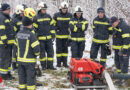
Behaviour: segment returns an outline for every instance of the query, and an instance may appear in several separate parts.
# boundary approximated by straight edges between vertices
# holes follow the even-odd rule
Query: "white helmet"
[[[74,11],[76,12],[74,13],[83,13],[83,11],[81,7],[80,6],[76,6]]]
[[[47,9],[47,6],[45,2],[42,2],[38,4],[38,8],[37,9],[38,11],[42,9]]]
[[[69,6],[67,2],[63,1],[65,2],[62,2],[59,8],[62,9],[68,9]]]
[[[15,12],[17,13],[15,14],[19,14],[24,12],[24,6],[22,5],[17,5],[16,8]]]

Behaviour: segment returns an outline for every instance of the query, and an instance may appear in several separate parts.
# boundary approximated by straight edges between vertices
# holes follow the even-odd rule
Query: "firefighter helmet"
[[[80,6],[76,6],[75,9],[75,13],[83,13],[83,11],[81,7]]]
[[[101,13],[99,12],[105,13],[105,12],[104,8],[101,7],[97,9],[97,13]]]
[[[36,14],[35,10],[32,8],[26,8],[24,11],[24,16],[28,17],[28,18],[32,19]]]
[[[17,5],[16,8],[15,12],[17,13],[15,14],[19,14],[24,12],[24,6],[22,5]]]
[[[60,8],[61,9],[68,9],[69,6],[67,2],[66,3],[65,1],[61,3]]]
[[[47,9],[47,6],[45,2],[42,2],[38,4],[38,8],[37,9],[38,11],[42,9]]]

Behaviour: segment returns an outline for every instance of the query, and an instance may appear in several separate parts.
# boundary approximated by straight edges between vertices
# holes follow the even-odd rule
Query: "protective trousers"
[[[49,68],[47,69],[51,68],[49,69],[53,68],[53,61],[54,53],[53,44],[51,39],[47,39],[49,40],[41,40],[40,43],[40,60],[42,68],[44,69]]]
[[[92,60],[96,60],[97,58],[98,53],[100,46],[101,48],[101,52],[100,63],[103,65],[107,64],[106,63],[107,54],[105,46],[106,46],[106,43],[101,44],[99,43],[92,42],[91,50],[90,53],[90,57]]]
[[[81,42],[76,41],[72,41],[71,50],[72,54],[72,58],[82,58],[84,49],[85,47],[85,41],[79,41]]]
[[[68,52],[68,47],[67,43],[68,39],[61,39],[57,38],[56,41],[56,52],[57,62],[57,66],[60,67],[62,62],[63,62],[63,66],[67,66],[67,62]]]
[[[22,89],[33,90],[37,87],[35,85],[36,83],[36,76],[35,63],[27,63],[21,62],[23,63],[19,62],[18,65],[18,70],[19,84],[19,88]]]
[[[8,74],[6,73],[10,72],[11,67],[12,53],[12,46],[6,46],[8,47],[0,46],[0,74]]]

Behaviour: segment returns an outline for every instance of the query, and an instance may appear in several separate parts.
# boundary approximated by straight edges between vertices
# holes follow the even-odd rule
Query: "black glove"
[[[107,55],[111,55],[111,51],[110,46],[109,44],[106,44],[105,47]]]
[[[4,47],[7,48],[8,46],[8,44],[4,44]]]
[[[82,29],[82,24],[76,24],[76,26],[78,29]]]
[[[12,65],[13,70],[16,70],[17,68],[17,63],[15,62],[13,62]]]
[[[67,41],[67,46],[71,46],[72,42],[71,38],[70,40],[69,38]]]

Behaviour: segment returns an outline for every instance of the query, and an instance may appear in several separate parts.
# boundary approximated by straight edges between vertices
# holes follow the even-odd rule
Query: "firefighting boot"
[[[57,60],[57,67],[61,67],[61,57],[58,57]]]
[[[12,65],[13,70],[16,70],[18,67],[17,63],[15,62],[13,62]]]
[[[115,81],[115,83],[114,84],[118,86],[123,86],[125,84],[125,80],[123,79],[122,79]]]
[[[37,86],[44,86],[42,84],[37,82],[36,85]]]
[[[47,61],[47,69],[56,70],[56,68],[54,68],[53,63],[53,61]]]
[[[14,79],[16,78],[12,76],[10,71],[9,73],[8,71],[8,78],[13,79]]]
[[[12,78],[9,78],[8,74],[2,74],[0,75],[3,80],[12,80]]]
[[[67,61],[67,57],[63,57],[63,66],[66,68],[68,68]]]
[[[42,70],[46,70],[47,68],[47,66],[46,61],[41,61],[41,64]]]
[[[21,89],[19,90],[28,90],[25,88]]]

